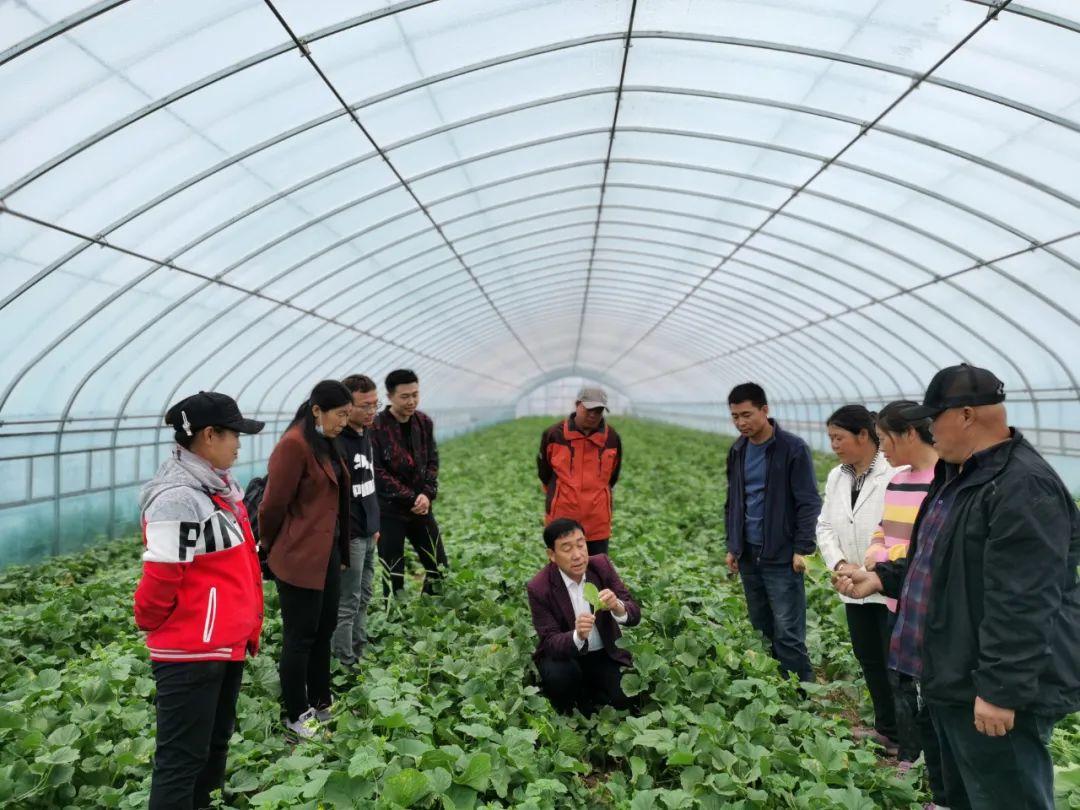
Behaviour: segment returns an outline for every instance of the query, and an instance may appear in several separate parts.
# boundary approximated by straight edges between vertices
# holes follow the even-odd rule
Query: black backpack
[[[273,575],[268,566],[267,561],[268,551],[260,541],[258,519],[258,511],[265,493],[267,482],[267,476],[253,477],[248,483],[243,496],[243,501],[248,514],[250,526],[254,537],[257,543],[258,553],[263,576],[267,579],[274,579]]]

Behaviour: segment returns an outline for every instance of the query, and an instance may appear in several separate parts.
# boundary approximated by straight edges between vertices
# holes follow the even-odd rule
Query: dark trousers
[[[591,540],[587,541],[588,554],[591,556],[601,554],[607,555],[609,552],[609,538],[598,540]]]
[[[940,747],[927,705],[920,699],[916,680],[890,669],[889,674],[894,699],[899,749],[898,760],[913,762],[923,753],[927,777],[932,798],[936,805],[951,806],[945,789]]]
[[[323,590],[296,587],[279,579],[276,581],[282,617],[283,634],[279,668],[282,697],[288,719],[295,722],[309,707],[324,708],[332,703],[330,684],[331,641],[337,622],[340,585],[340,553],[335,542],[331,552]]]
[[[556,710],[563,714],[569,714],[576,708],[587,717],[601,706],[610,705],[620,709],[625,708],[630,704],[630,700],[621,690],[621,667],[604,650],[600,649],[575,658],[565,659],[542,658],[536,661],[541,680],[541,688]]]
[[[1054,810],[1053,764],[1047,747],[1056,719],[1017,711],[1013,730],[1003,737],[992,737],[981,734],[974,726],[974,706],[931,704],[930,711],[941,747],[945,786],[951,810]]]
[[[378,548],[381,561],[389,571],[389,586],[384,579],[384,593],[389,593],[391,588],[395,596],[404,588],[405,561],[404,556],[404,544],[407,537],[425,570],[423,593],[431,593],[435,583],[442,578],[442,568],[448,564],[440,530],[433,514],[421,515],[410,514],[406,515],[388,510],[380,515],[380,537]]]
[[[845,610],[853,652],[860,665],[873,705],[875,717],[874,727],[881,734],[893,740],[897,739],[897,722],[894,699],[889,680],[887,664],[889,644],[894,620],[891,613],[884,604],[845,604]]]
[[[814,682],[814,675],[806,647],[806,603],[803,574],[794,571],[790,563],[756,563],[749,549],[739,560],[739,571],[746,599],[751,625],[769,640],[773,657],[778,661],[783,674],[795,673],[801,682]]]
[[[154,661],[151,668],[157,685],[157,736],[149,808],[153,810],[199,810],[210,806],[210,792],[223,786],[229,741],[235,725],[236,703],[240,691],[244,661],[166,662]]]

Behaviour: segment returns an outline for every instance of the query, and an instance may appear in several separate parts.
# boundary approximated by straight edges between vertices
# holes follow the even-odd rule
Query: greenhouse
[[[885,463],[888,403],[925,404],[925,450],[972,478],[991,463],[975,439],[1007,414],[1008,444],[1028,467],[990,488],[1043,533],[1014,541],[1052,563],[1053,597],[1012,601],[1061,636],[1062,672],[1080,667],[1080,158],[1080,2],[1054,0],[0,0],[0,324],[0,806],[22,807],[198,807],[157,802],[164,688],[132,596],[152,559],[154,517],[141,490],[192,440],[201,448],[237,421],[191,421],[193,394],[219,391],[262,431],[243,430],[228,486],[269,480],[259,517],[266,532],[282,494],[270,455],[310,421],[308,452],[350,500],[329,421],[343,407],[329,381],[377,400],[371,492],[387,520],[385,480],[395,452],[435,465],[405,523],[438,514],[438,562],[403,544],[404,573],[377,561],[369,621],[374,642],[354,669],[333,660],[333,701],[314,740],[288,738],[289,588],[325,594],[350,516],[333,513],[318,586],[289,585],[281,546],[264,561],[261,652],[247,659],[219,807],[851,808],[944,806],[925,744],[912,762],[885,745],[878,686],[858,645],[852,607],[878,607],[900,649],[906,596],[888,604],[890,565],[907,588],[920,557],[864,560],[831,558],[822,536],[836,477],[851,465],[853,526],[860,490]],[[623,688],[632,705],[560,714],[550,702],[530,579],[559,552],[541,534],[559,516],[577,519],[593,561],[602,547],[628,590],[590,605],[613,661],[626,651]],[[755,612],[726,501],[746,512],[746,548],[762,549],[750,492],[781,486],[744,454],[759,444],[735,410],[761,415],[771,454],[789,437],[819,500],[806,559],[803,641],[814,671],[801,683]],[[1053,783],[1046,807],[1080,807],[1080,686],[1061,676],[1053,735],[1019,769]],[[599,448],[599,518],[557,488],[563,449]],[[993,567],[1025,571],[1027,556],[993,556],[987,541],[986,615],[1013,593]],[[959,764],[949,807],[1023,807],[1023,799],[977,792]],[[865,439],[842,406],[862,406],[874,444],[867,469],[848,459],[835,431]],[[980,549],[974,651],[966,678],[988,652]],[[1053,689],[1038,696],[1008,709],[1010,740]],[[913,534],[930,560],[936,516],[928,501]],[[946,394],[933,398],[937,372],[964,364]],[[415,384],[424,422],[394,397]],[[865,575],[885,590],[844,602]],[[930,463],[928,486],[964,492]],[[877,506],[872,527],[890,536],[888,507]],[[953,460],[943,413],[964,444]],[[589,413],[604,415],[600,428],[574,433]],[[379,445],[383,417],[399,446]],[[259,536],[237,517],[241,546]],[[752,381],[768,396],[733,396]],[[1004,519],[985,505],[988,533]]]

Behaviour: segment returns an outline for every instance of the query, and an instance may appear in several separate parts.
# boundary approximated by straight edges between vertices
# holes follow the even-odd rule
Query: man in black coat
[[[939,371],[928,387],[923,406],[904,412],[907,418],[931,418],[935,444],[941,458],[930,492],[918,512],[907,559],[833,578],[838,591],[857,598],[878,592],[900,599],[890,655],[890,667],[918,679],[941,744],[946,787],[951,807],[985,810],[1053,809],[1053,767],[1047,747],[1055,722],[1080,708],[1080,512],[1056,472],[1006,419],[1004,386],[991,372],[964,364]]]

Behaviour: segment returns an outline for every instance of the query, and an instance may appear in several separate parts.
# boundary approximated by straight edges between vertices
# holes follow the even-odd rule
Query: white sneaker
[[[322,708],[314,709],[314,716],[319,723],[328,723],[332,717],[332,704]]]
[[[286,721],[285,725],[288,730],[302,740],[312,739],[319,731],[320,725],[314,708],[309,708],[295,721]]]

